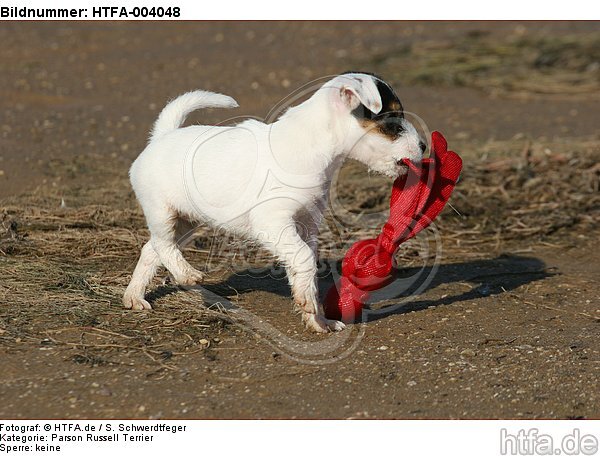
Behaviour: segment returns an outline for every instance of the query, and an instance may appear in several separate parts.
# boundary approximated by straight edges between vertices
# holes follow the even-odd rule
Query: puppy
[[[350,72],[329,80],[306,101],[289,109],[275,123],[267,124],[254,120],[246,120],[234,126],[192,126],[180,128],[188,113],[201,108],[231,108],[239,106],[233,99],[225,95],[203,91],[189,92],[173,100],[163,109],[155,123],[149,143],[130,168],[131,183],[145,215],[151,236],[145,245],[123,299],[126,309],[152,309],[144,297],[146,289],[161,264],[167,269],[179,285],[194,285],[203,281],[203,273],[193,268],[184,258],[180,250],[189,238],[195,224],[202,222],[257,241],[285,265],[294,301],[307,327],[316,332],[338,331],[344,329],[344,323],[326,319],[318,299],[317,280],[317,236],[334,173],[348,157],[360,161],[376,172],[394,178],[407,171],[401,164],[402,159],[421,160],[425,145],[412,124],[405,119],[401,102],[390,86],[374,74]]]

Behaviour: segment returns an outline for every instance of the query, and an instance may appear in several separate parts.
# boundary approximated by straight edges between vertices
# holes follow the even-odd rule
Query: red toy
[[[430,158],[423,159],[419,166],[405,159],[404,164],[408,166],[408,172],[394,181],[391,198],[389,218],[377,238],[359,241],[353,244],[346,254],[342,262],[342,276],[339,283],[331,287],[326,296],[324,304],[326,317],[347,322],[354,322],[361,319],[363,305],[371,291],[382,288],[393,281],[392,257],[400,244],[406,241],[428,226],[442,210],[454,189],[462,168],[462,160],[456,153],[447,150],[447,142],[441,133],[434,131],[432,135]]]

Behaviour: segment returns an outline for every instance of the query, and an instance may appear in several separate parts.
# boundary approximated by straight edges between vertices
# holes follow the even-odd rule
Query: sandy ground
[[[584,90],[553,92],[509,84],[512,74],[473,73],[494,87],[405,77],[412,65],[425,65],[402,50],[437,40],[451,44],[482,36],[490,43],[533,37],[585,40],[599,35],[598,23],[301,23],[5,23],[0,30],[0,216],[0,354],[0,418],[600,418],[600,365],[599,256],[598,135],[597,64],[587,63],[579,82],[562,73],[550,81]],[[292,310],[287,285],[280,275],[232,274],[228,268],[215,273],[209,289],[249,311],[264,323],[244,323],[226,314],[203,309],[199,295],[156,282],[151,299],[156,310],[144,315],[124,311],[118,302],[147,232],[126,177],[128,166],[142,149],[153,121],[168,98],[196,87],[232,94],[242,107],[235,114],[264,117],[285,96],[309,80],[351,69],[379,72],[397,88],[406,110],[418,114],[430,129],[441,130],[465,162],[465,174],[451,201],[461,216],[447,207],[439,222],[443,251],[432,281],[421,290],[374,305],[402,304],[395,311],[334,336],[306,334]],[[390,184],[352,165],[338,180],[340,198],[355,214],[384,209]],[[432,271],[435,258],[418,256],[424,240],[403,257],[402,274]],[[346,243],[378,229],[376,216],[368,226],[355,225],[344,234]],[[213,111],[195,115],[191,121],[221,121],[229,114]],[[577,61],[569,45],[561,42],[558,53]],[[543,77],[554,78],[556,68],[541,68]],[[201,245],[191,258],[205,262]],[[325,256],[339,260],[341,247]],[[324,276],[322,289],[332,282]]]

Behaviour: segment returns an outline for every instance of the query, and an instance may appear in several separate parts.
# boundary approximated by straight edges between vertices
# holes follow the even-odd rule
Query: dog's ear
[[[338,77],[340,81],[339,88],[339,96],[340,100],[345,107],[351,111],[357,108],[361,103],[370,111],[374,114],[378,114],[382,108],[382,103],[381,96],[373,79],[370,75],[356,74],[346,74]]]

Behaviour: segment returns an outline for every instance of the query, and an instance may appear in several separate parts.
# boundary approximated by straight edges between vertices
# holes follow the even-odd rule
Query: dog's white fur
[[[285,264],[295,303],[300,310],[307,327],[318,332],[344,329],[343,323],[326,319],[318,298],[316,278],[317,236],[333,175],[347,157],[359,160],[375,171],[395,178],[402,170],[398,162],[405,157],[414,161],[421,160],[420,138],[412,124],[401,118],[404,134],[394,141],[380,134],[369,131],[350,112],[361,104],[377,115],[383,107],[373,76],[359,73],[337,76],[316,91],[310,99],[290,109],[271,125],[250,119],[234,126],[194,126],[180,128],[187,115],[197,109],[209,107],[235,108],[238,104],[229,96],[203,91],[189,92],[170,102],[158,116],[148,145],[132,165],[130,175],[133,188],[146,216],[151,238],[144,246],[123,300],[125,307],[135,309],[151,309],[144,297],[145,291],[160,265],[165,266],[179,285],[193,285],[202,281],[204,275],[192,267],[183,257],[180,249],[188,238],[194,223],[203,222],[258,241]]]

